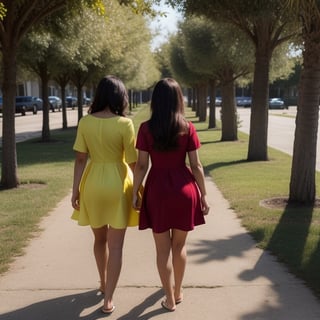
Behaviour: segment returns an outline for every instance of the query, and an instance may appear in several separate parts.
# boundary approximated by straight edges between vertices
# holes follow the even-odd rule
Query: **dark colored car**
[[[237,97],[236,98],[236,105],[242,107],[251,107],[252,101],[251,97],[241,96]]]
[[[53,113],[56,110],[60,111],[62,106],[62,102],[60,98],[57,96],[49,96],[49,98],[48,96],[50,109]]]
[[[30,111],[34,114],[37,114],[38,110],[42,110],[42,106],[43,104],[42,99],[39,98],[34,96],[17,96],[16,99],[15,111],[16,113],[20,113],[23,115]]]
[[[77,98],[72,96],[67,96],[65,100],[66,102],[66,107],[70,107],[74,109],[77,105]]]
[[[288,109],[288,108],[285,104],[283,100],[280,98],[273,98],[269,99],[269,109]]]

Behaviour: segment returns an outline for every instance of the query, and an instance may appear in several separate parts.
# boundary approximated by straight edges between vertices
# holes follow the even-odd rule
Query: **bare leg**
[[[105,227],[97,228],[92,228],[92,230],[94,234],[94,253],[97,267],[100,279],[100,289],[103,293],[104,291],[106,280],[106,266],[107,256],[108,256],[106,244],[107,244],[107,230],[108,232],[107,226],[103,226]]]
[[[109,309],[113,307],[113,295],[119,278],[122,265],[122,252],[124,240],[126,229],[115,229],[110,227],[108,231],[108,237],[107,241],[108,245],[109,253],[107,265],[107,274],[105,290],[104,305],[104,309]]]
[[[175,229],[172,232],[172,257],[175,283],[174,292],[175,301],[180,301],[183,299],[182,288],[182,284],[186,266],[187,256],[186,246],[185,245],[188,232],[184,231]]]
[[[172,264],[170,259],[171,245],[171,240],[170,231],[162,233],[153,233],[154,238],[156,247],[157,259],[157,265],[159,274],[165,294],[166,298],[166,304],[168,308],[173,309],[175,308],[175,302],[173,289],[172,272]]]

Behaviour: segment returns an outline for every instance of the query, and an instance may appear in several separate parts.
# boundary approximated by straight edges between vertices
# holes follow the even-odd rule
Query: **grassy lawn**
[[[52,135],[53,141],[49,143],[41,143],[38,138],[19,143],[17,144],[18,174],[21,183],[21,187],[14,189],[0,191],[0,274],[8,269],[8,265],[13,258],[23,253],[23,249],[28,242],[39,230],[38,224],[41,218],[49,213],[57,204],[71,190],[73,170],[73,163],[74,155],[72,149],[75,133],[75,128],[64,131],[60,130],[52,131]]]
[[[193,113],[188,109],[187,116],[196,126],[202,145],[200,152],[201,159],[207,174],[211,175],[220,190],[241,219],[242,223],[256,240],[259,247],[270,250],[278,259],[286,264],[292,272],[300,277],[320,296],[320,209],[308,208],[297,208],[269,209],[260,205],[261,200],[288,195],[290,177],[291,157],[286,154],[269,148],[269,162],[247,162],[248,136],[239,132],[239,140],[234,142],[220,142],[221,133],[219,129],[207,130],[207,123],[199,123]],[[23,253],[23,249],[30,239],[39,231],[37,226],[40,218],[48,214],[64,196],[68,195],[71,189],[74,157],[72,147],[75,136],[75,129],[70,129],[66,131],[56,131],[52,133],[55,142],[47,143],[38,143],[39,139],[30,140],[17,145],[18,163],[18,174],[22,182],[29,185],[16,189],[0,191],[0,273],[6,271],[10,262],[14,257]],[[149,117],[149,108],[141,108],[134,116],[134,122],[137,131],[140,123]],[[317,176],[317,188],[320,188],[320,180]],[[32,183],[38,183],[37,187],[32,187]]]

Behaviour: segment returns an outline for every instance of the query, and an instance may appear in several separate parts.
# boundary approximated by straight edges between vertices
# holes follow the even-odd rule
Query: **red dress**
[[[189,133],[179,137],[179,145],[178,149],[173,151],[161,152],[153,150],[153,138],[149,130],[148,122],[143,122],[140,127],[137,138],[136,148],[149,153],[151,160],[151,167],[147,177],[143,194],[142,203],[140,211],[139,228],[141,230],[148,228],[152,228],[153,232],[158,233],[164,232],[170,229],[179,229],[185,231],[193,230],[195,225],[200,225],[205,223],[204,217],[201,208],[200,193],[191,171],[185,163],[187,152],[195,150],[200,147],[200,143],[195,128],[191,122],[189,122]]]

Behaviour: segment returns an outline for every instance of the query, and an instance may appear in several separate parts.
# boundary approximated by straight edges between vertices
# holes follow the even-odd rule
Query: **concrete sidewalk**
[[[261,319],[284,320],[320,320],[320,303],[303,283],[292,275],[269,254],[257,248],[255,243],[241,225],[239,220],[210,178],[207,178],[207,186],[211,209],[206,225],[198,227],[188,235],[188,262],[184,285],[184,300],[173,313],[164,312],[160,305],[163,295],[155,263],[155,252],[151,230],[139,231],[135,228],[128,228],[125,244],[123,269],[114,299],[116,310],[109,318],[118,319],[167,319],[238,320]],[[100,312],[102,297],[97,294],[98,278],[92,250],[92,236],[89,228],[79,226],[69,218],[72,212],[69,195],[42,222],[43,232],[30,243],[26,250],[26,254],[15,261],[8,273],[0,277],[0,320],[73,320],[77,319],[94,320],[106,318]]]

